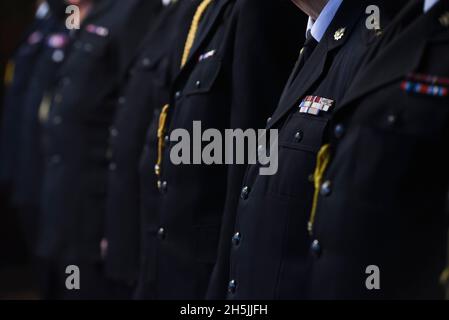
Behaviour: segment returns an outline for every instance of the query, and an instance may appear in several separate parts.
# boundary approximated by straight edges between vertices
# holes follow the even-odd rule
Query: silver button
[[[241,241],[241,234],[238,232],[236,232],[232,238],[232,242],[234,246],[239,246],[239,245]]]
[[[332,185],[331,181],[325,181],[321,186],[320,193],[321,195],[326,197],[330,195],[332,192]]]
[[[311,248],[311,253],[317,258],[321,256],[322,250],[320,242],[318,240],[314,240],[311,245],[310,250]]]
[[[301,142],[303,138],[303,136],[304,136],[302,131],[300,130],[296,132],[294,136],[295,141],[297,142]]]
[[[166,236],[166,232],[164,228],[162,227],[160,228],[159,229],[157,233],[157,236],[159,240],[164,240]]]
[[[63,51],[61,50],[57,50],[53,52],[52,56],[52,60],[57,63],[59,63],[63,61],[65,57],[65,55]]]
[[[242,188],[241,195],[241,199],[245,200],[248,199],[250,191],[250,188],[247,186],[246,186]]]
[[[229,280],[228,288],[228,292],[231,294],[235,294],[237,288],[237,284],[235,280],[231,280],[230,282]]]

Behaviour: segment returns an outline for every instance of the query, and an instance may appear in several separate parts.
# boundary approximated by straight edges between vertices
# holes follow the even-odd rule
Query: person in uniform
[[[18,210],[21,231],[26,241],[29,253],[32,254],[36,238],[36,220],[38,215],[39,179],[35,176],[29,176],[28,172],[41,173],[38,160],[40,151],[38,135],[28,130],[37,123],[37,111],[31,111],[38,108],[45,86],[51,82],[54,73],[62,62],[65,48],[68,43],[63,21],[63,0],[52,0],[40,3],[36,15],[36,21],[32,27],[25,44],[18,50],[17,58],[10,63],[10,68],[15,68],[12,83],[5,102],[6,107],[4,120],[2,140],[0,146],[1,151],[0,180],[9,185],[11,189],[10,201],[13,208]],[[34,151],[28,153],[29,149]]]
[[[30,253],[38,282],[40,287],[40,296],[45,299],[51,297],[50,291],[47,285],[46,261],[35,259],[35,245],[39,231],[37,225],[39,219],[43,165],[43,158],[41,146],[41,129],[38,112],[46,90],[52,85],[57,73],[65,58],[70,41],[68,31],[64,24],[63,0],[58,1],[49,1],[50,13],[54,22],[50,33],[43,40],[43,47],[29,77],[30,81],[27,91],[24,95],[21,118],[18,124],[20,128],[18,140],[18,152],[12,199],[14,207],[18,208],[24,231],[29,244]]]
[[[1,129],[0,154],[0,184],[12,186],[17,171],[16,167],[18,154],[18,143],[20,128],[20,121],[23,109],[22,106],[30,81],[30,75],[45,43],[45,39],[54,27],[54,17],[51,15],[49,6],[47,2],[42,2],[38,7],[34,20],[32,24],[25,34],[23,41],[14,54],[12,59],[8,63],[6,68],[4,82],[6,89],[4,101],[4,106]]]
[[[316,171],[316,201],[311,211],[310,224],[313,253],[308,258],[309,268],[307,286],[308,296],[313,299],[443,299],[444,291],[439,279],[445,266],[447,250],[447,215],[446,206],[449,187],[449,159],[447,149],[449,138],[449,62],[446,58],[449,52],[449,0],[413,0],[401,13],[372,52],[341,103],[334,112],[327,141],[321,148]]]
[[[55,298],[70,299],[91,299],[104,298],[108,296],[107,284],[103,272],[100,245],[101,240],[104,236],[105,201],[109,160],[107,154],[109,130],[117,105],[119,86],[134,54],[147,29],[153,1],[139,0],[124,1],[112,0],[84,0],[71,3],[79,6],[81,22],[79,30],[73,31],[70,52],[59,72],[54,86],[49,94],[49,104],[42,103],[40,111],[44,123],[43,136],[45,165],[44,170],[42,196],[42,210],[36,251],[39,257],[51,262],[52,287],[56,287]],[[69,290],[66,286],[66,270],[78,270],[81,278],[80,287],[76,290]]]
[[[300,26],[301,18],[288,1],[271,0],[267,1],[249,0],[202,0],[196,10],[187,37],[180,40],[184,47],[178,63],[181,68],[171,88],[169,104],[162,109],[157,130],[153,134],[143,153],[140,170],[142,198],[142,210],[144,234],[143,249],[143,265],[137,293],[137,298],[160,299],[204,299],[211,272],[216,259],[218,238],[226,198],[235,193],[243,172],[243,166],[207,165],[174,165],[170,159],[171,146],[170,135],[176,129],[185,129],[192,135],[193,121],[201,121],[202,129],[214,128],[223,133],[225,129],[242,129],[262,127],[278,99],[299,50],[299,45],[286,36],[290,31]]]
[[[18,208],[23,222],[26,227],[25,231],[31,250],[35,244],[37,231],[36,226],[40,204],[41,176],[43,169],[42,163],[40,131],[38,112],[44,93],[56,76],[57,71],[62,64],[69,44],[69,36],[63,22],[64,13],[60,5],[53,6],[54,2],[49,2],[50,10],[48,14],[52,16],[53,25],[50,29],[51,31],[43,40],[43,47],[28,76],[29,84],[23,98],[21,117],[16,125],[20,130],[18,134],[16,169],[14,175],[12,200],[14,207]]]
[[[106,274],[111,281],[118,298],[126,299],[132,297],[139,273],[141,252],[140,247],[141,238],[139,176],[139,162],[145,140],[147,130],[153,118],[157,120],[162,106],[168,103],[170,85],[174,76],[174,60],[179,69],[178,58],[173,56],[183,48],[176,40],[177,34],[176,30],[185,30],[184,37],[186,36],[197,2],[182,0],[165,3],[163,9],[148,32],[144,41],[132,63],[127,76],[123,82],[119,100],[119,104],[110,133],[110,151],[111,163],[108,182],[106,219],[105,228],[105,241],[107,245],[105,264]],[[153,128],[157,125],[153,120]]]
[[[268,122],[267,129],[278,129],[278,171],[273,175],[259,175],[260,165],[249,165],[241,188],[240,197],[229,203],[222,227],[218,261],[214,270],[208,292],[208,299],[307,299],[307,283],[310,257],[316,254],[314,239],[307,227],[314,193],[314,171],[317,154],[330,127],[329,123],[362,62],[369,47],[379,36],[382,30],[404,1],[387,5],[387,1],[333,0],[319,2],[296,0],[295,4],[309,15],[306,40],[297,63],[286,86],[277,108]],[[369,17],[366,13],[368,7],[375,4],[382,14],[380,20],[374,21],[371,28],[366,27]]]

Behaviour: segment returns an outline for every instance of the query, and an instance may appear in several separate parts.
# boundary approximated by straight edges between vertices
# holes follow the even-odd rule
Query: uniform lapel
[[[282,96],[278,107],[274,113],[268,127],[271,128],[296,104],[303,98],[324,73],[325,69],[329,62],[331,52],[340,48],[345,44],[356,24],[359,19],[364,1],[343,1],[333,21],[327,30],[325,35],[318,45],[313,53],[299,72],[295,80],[290,79],[291,83]],[[345,28],[342,38],[335,37],[336,32]]]
[[[197,36],[197,38],[194,43],[192,48],[188,59],[183,69],[188,69],[188,66],[194,61],[195,61],[194,57],[196,57],[204,42],[210,35],[212,30],[219,21],[219,17],[224,9],[226,4],[232,0],[213,0],[218,3],[212,4],[212,7],[208,9],[213,11],[211,13],[211,18],[207,20],[207,25],[204,26],[202,30]]]
[[[440,0],[440,2],[430,11],[425,15],[420,16],[413,24],[406,29],[384,48],[379,50],[378,56],[365,66],[359,74],[355,78],[352,86],[343,102],[336,110],[342,110],[353,101],[379,88],[404,77],[411,72],[416,71],[421,61],[428,43],[434,41],[439,41],[442,36],[447,38],[447,33],[442,35],[441,32],[449,29],[440,22],[441,15],[445,12],[449,12],[449,1],[445,0]]]

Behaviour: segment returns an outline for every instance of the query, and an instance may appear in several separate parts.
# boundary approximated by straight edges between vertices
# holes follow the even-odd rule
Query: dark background
[[[28,255],[19,226],[16,213],[11,209],[7,200],[9,191],[8,186],[0,185],[0,299],[9,298],[34,298],[34,285],[31,274]],[[3,109],[3,80],[5,67],[8,60],[21,40],[24,32],[31,22],[34,15],[37,1],[33,0],[0,0],[0,71],[2,83],[0,91],[0,120]]]

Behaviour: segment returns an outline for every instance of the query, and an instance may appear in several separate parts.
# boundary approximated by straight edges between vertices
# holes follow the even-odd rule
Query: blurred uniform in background
[[[370,58],[360,69],[340,106],[336,109],[328,144],[323,147],[318,198],[312,232],[321,250],[311,262],[308,290],[310,299],[442,299],[444,289],[438,278],[445,267],[447,248],[447,215],[446,206],[449,187],[449,155],[447,148],[449,141],[449,60],[444,58],[449,56],[449,1],[413,0],[401,13],[370,54]]]
[[[70,52],[59,72],[56,84],[44,99],[48,99],[49,104],[42,103],[40,111],[41,118],[44,122],[44,141],[45,163],[41,217],[39,227],[39,238],[37,244],[37,254],[48,261],[52,267],[48,271],[50,276],[49,287],[54,291],[54,298],[94,299],[108,297],[108,292],[102,268],[102,258],[100,252],[100,242],[104,235],[105,205],[109,159],[107,151],[108,147],[109,131],[117,105],[119,88],[130,62],[152,20],[153,8],[156,2],[144,0],[121,1],[117,0],[101,0],[95,1],[85,0],[80,3],[76,2],[87,16],[82,21],[80,30],[73,31]],[[65,281],[67,276],[65,272],[68,265],[74,265],[79,268],[82,280],[80,290],[66,290]]]
[[[50,13],[50,9],[47,2],[43,2],[37,9],[35,20],[32,25],[26,33],[22,42],[7,65],[4,80],[6,88],[2,121],[0,140],[0,183],[11,185],[14,179],[14,175],[17,171],[18,143],[20,128],[20,121],[23,110],[23,105],[26,95],[35,63],[44,46],[46,37],[52,32],[55,25],[55,19]]]
[[[64,24],[64,15],[63,6],[49,2],[50,8],[49,14],[53,20],[51,31],[43,40],[43,47],[34,64],[32,71],[29,75],[30,82],[23,98],[21,117],[16,124],[19,128],[17,143],[18,152],[12,198],[14,206],[19,208],[19,212],[25,228],[25,236],[33,253],[38,230],[37,225],[39,214],[41,195],[42,176],[43,168],[41,130],[38,113],[45,91],[52,85],[57,73],[65,58],[69,44],[69,33]],[[62,4],[63,0],[58,0]]]
[[[174,76],[174,59],[179,69],[177,52],[182,50],[182,45],[175,41],[178,33],[186,34],[195,8],[195,1],[185,0],[164,2],[164,7],[147,34],[145,39],[132,63],[122,84],[118,101],[118,108],[110,132],[110,146],[109,155],[111,159],[107,192],[107,211],[105,229],[105,234],[107,246],[106,259],[106,274],[113,282],[117,293],[121,293],[120,298],[130,298],[136,283],[139,272],[141,252],[141,230],[139,174],[138,170],[140,158],[144,144],[147,130],[153,118],[157,121],[162,106],[168,102],[170,85]]]
[[[213,266],[215,262],[219,232],[226,198],[236,192],[241,180],[241,166],[209,165],[174,165],[170,159],[171,144],[168,138],[173,130],[183,128],[191,134],[193,121],[202,121],[202,129],[215,128],[223,134],[225,129],[246,128],[261,128],[278,100],[300,47],[301,36],[293,40],[289,35],[290,31],[300,28],[301,20],[298,12],[289,1],[273,0],[266,1],[250,0],[202,0],[197,9],[189,29],[188,36],[177,40],[185,47],[178,63],[181,68],[172,85],[169,103],[161,112],[158,129],[149,140],[143,154],[141,165],[142,197],[142,213],[144,221],[143,266],[138,292],[139,297],[159,299],[204,299]]]
[[[23,235],[31,252],[34,248],[37,230],[36,225],[38,213],[41,180],[39,176],[42,172],[39,133],[37,117],[37,111],[42,99],[43,93],[52,80],[57,69],[63,61],[65,49],[68,43],[68,35],[63,23],[64,14],[63,0],[43,1],[38,8],[35,22],[26,38],[26,42],[19,48],[15,58],[10,62],[6,82],[11,85],[5,100],[5,111],[2,129],[0,173],[2,183],[8,184],[11,189],[11,203],[19,212],[20,219]]]
[[[208,296],[214,299],[306,299],[309,262],[315,255],[315,245],[308,231],[308,222],[314,194],[313,174],[319,149],[325,139],[333,112],[340,104],[367,52],[378,36],[404,2],[395,2],[396,7],[388,7],[387,1],[329,0],[316,19],[310,17],[307,29],[307,38],[296,66],[292,73],[276,110],[268,122],[267,129],[277,129],[279,133],[279,169],[275,175],[263,176],[258,173],[262,165],[249,165],[241,188],[240,199],[229,205],[222,231],[219,258],[212,278]],[[378,6],[383,21],[377,21],[376,28],[367,29],[366,7],[374,4]],[[298,0],[299,5],[309,2]]]

